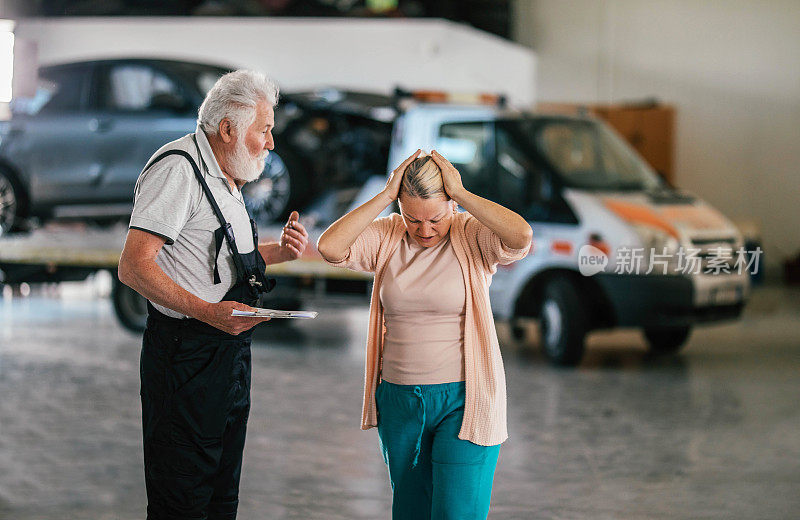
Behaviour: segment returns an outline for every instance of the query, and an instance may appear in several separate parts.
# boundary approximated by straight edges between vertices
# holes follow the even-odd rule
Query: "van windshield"
[[[604,125],[591,121],[536,117],[538,118],[503,120],[498,125],[533,149],[548,162],[566,185],[581,189],[599,191],[650,191],[664,186],[663,181],[622,139]]]

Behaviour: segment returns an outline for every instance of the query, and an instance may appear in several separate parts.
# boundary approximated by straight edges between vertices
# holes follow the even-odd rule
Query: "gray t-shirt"
[[[183,288],[202,299],[214,303],[219,302],[234,283],[236,270],[228,244],[224,241],[218,259],[218,267],[221,283],[214,284],[213,270],[216,252],[214,233],[220,224],[188,160],[184,157],[173,155],[163,159],[141,174],[135,186],[133,211],[129,227],[146,231],[165,238],[166,242],[155,261],[170,278]],[[199,126],[194,134],[189,134],[160,148],[150,160],[168,150],[176,149],[186,151],[194,158],[226,220],[231,224],[239,253],[250,253],[254,248],[251,226],[240,190],[232,189],[216,161],[205,133]],[[160,312],[172,317],[183,318],[183,314],[153,303]],[[198,147],[203,160],[199,160]],[[196,136],[197,146],[191,137]]]

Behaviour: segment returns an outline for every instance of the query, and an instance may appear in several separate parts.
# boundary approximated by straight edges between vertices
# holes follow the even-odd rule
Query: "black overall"
[[[251,361],[250,346],[253,328],[235,337],[196,319],[176,319],[159,312],[148,302],[149,316],[144,334],[140,369],[146,490],[148,499],[147,518],[151,520],[174,519],[235,519],[247,422],[250,406]],[[147,167],[169,155],[181,155],[188,159],[221,225],[215,234],[217,256],[224,240],[228,242],[237,269],[234,286],[223,296],[223,301],[236,301],[256,306],[260,295],[272,289],[274,281],[265,276],[266,265],[258,250],[257,228],[251,218],[254,248],[251,253],[239,254],[231,227],[226,221],[197,165],[188,153],[178,150],[170,150],[158,156]],[[208,283],[220,283],[216,261],[213,277]]]

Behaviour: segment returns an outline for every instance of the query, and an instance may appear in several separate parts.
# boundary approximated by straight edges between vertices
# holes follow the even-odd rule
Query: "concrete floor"
[[[681,356],[657,359],[647,356],[639,333],[626,331],[593,335],[585,362],[576,370],[552,369],[537,352],[519,350],[500,326],[508,376],[510,440],[502,448],[494,489],[491,519],[758,519],[799,518],[800,497],[800,294],[797,290],[759,288],[742,322],[698,329]],[[120,329],[106,300],[77,295],[38,296],[0,300],[0,518],[13,520],[76,519],[133,519],[145,517],[138,387],[139,338]],[[358,430],[366,308],[323,311],[319,319],[290,328],[262,327],[254,347],[253,403],[241,494],[240,519],[389,519],[390,494],[384,465],[378,451],[375,431]]]

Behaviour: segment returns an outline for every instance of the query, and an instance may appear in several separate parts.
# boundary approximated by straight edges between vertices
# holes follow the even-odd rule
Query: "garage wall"
[[[294,19],[165,17],[161,18],[74,18],[21,20],[15,31],[17,37],[36,42],[41,65],[72,60],[124,56],[164,57],[195,60],[265,70],[286,90],[331,86],[391,92],[397,84],[407,88],[429,88],[457,91],[476,91],[505,92],[516,104],[531,104],[535,98],[535,55],[529,48],[463,25],[441,20]]]
[[[593,102],[615,102],[653,97],[677,107],[676,184],[699,195],[736,220],[755,220],[761,227],[768,262],[773,268],[787,256],[800,251],[800,203],[800,88],[800,4],[795,0],[727,0],[723,2],[698,2],[694,0],[516,0],[514,38],[536,51],[538,60],[537,98],[542,101]]]

